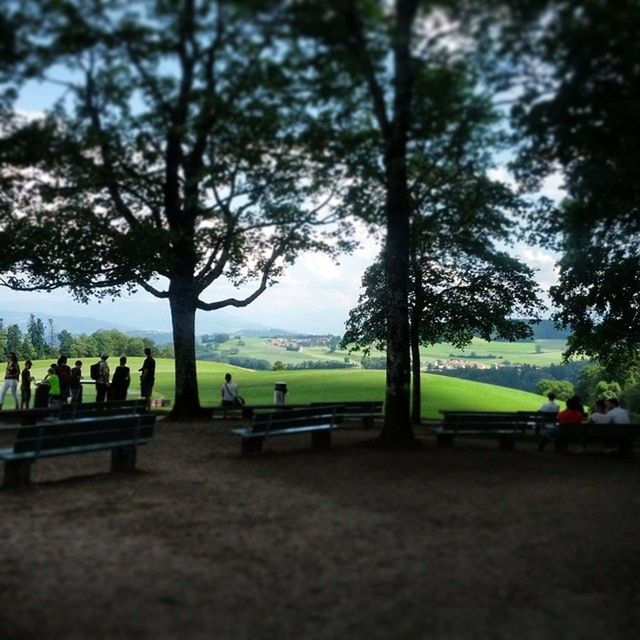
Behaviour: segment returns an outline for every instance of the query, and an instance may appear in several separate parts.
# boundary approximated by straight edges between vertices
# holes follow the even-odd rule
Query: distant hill
[[[567,339],[570,334],[570,329],[557,329],[555,326],[553,321],[549,319],[545,319],[538,324],[533,326],[533,337],[536,339]]]
[[[170,330],[161,330],[144,328],[110,319],[100,319],[88,316],[78,316],[51,314],[37,310],[36,304],[33,311],[12,309],[9,304],[0,304],[0,316],[5,326],[16,324],[24,331],[27,327],[31,312],[36,317],[41,319],[49,332],[49,319],[53,320],[54,330],[56,334],[63,330],[68,330],[72,335],[84,334],[90,334],[96,331],[115,329],[132,336],[147,338],[160,345],[171,343],[173,338]],[[283,330],[252,322],[246,323],[224,313],[218,312],[214,314],[201,314],[198,318],[196,330],[198,335],[217,333],[239,334],[250,337],[268,337],[297,335]]]

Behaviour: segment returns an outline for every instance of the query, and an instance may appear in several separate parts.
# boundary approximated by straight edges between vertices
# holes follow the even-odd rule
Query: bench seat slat
[[[107,450],[136,446],[140,446],[147,443],[150,438],[144,438],[133,443],[131,439],[115,440],[103,443],[85,444],[54,449],[48,449],[37,451],[34,450],[21,452],[14,452],[13,449],[4,449],[0,450],[0,459],[7,461],[18,460],[30,460],[47,457],[53,457],[70,454]]]
[[[255,427],[241,427],[232,429],[232,432],[245,438],[261,438],[269,436],[291,435],[301,433],[306,433],[315,431],[330,430],[336,425],[330,423],[284,428],[278,426],[270,430],[255,430]]]

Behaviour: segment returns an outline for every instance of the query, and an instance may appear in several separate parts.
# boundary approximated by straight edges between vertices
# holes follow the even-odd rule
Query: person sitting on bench
[[[566,409],[558,413],[558,424],[581,424],[584,420],[584,412],[581,401],[578,396],[573,396],[566,401]],[[545,449],[547,442],[553,440],[557,431],[557,425],[552,428],[546,428],[538,445],[539,452]]]
[[[606,415],[608,419],[607,422],[614,424],[630,424],[630,419],[626,410],[621,407],[618,398],[611,398],[606,401],[607,411]]]
[[[221,386],[221,405],[226,408],[240,407],[244,404],[244,400],[238,395],[238,385],[232,381],[232,375],[226,372],[225,377],[225,381]]]

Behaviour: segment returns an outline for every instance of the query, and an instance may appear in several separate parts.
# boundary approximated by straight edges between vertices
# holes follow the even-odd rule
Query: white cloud
[[[536,270],[536,279],[543,290],[548,291],[549,287],[556,284],[558,276],[558,265],[557,263],[558,257],[552,253],[536,247],[519,246],[516,250],[516,256],[530,267]]]

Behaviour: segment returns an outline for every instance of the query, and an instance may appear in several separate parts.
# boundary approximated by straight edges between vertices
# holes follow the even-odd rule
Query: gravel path
[[[640,638],[640,456],[625,460],[599,452],[562,456],[524,444],[515,452],[498,452],[495,441],[464,442],[449,450],[437,449],[428,437],[423,451],[390,453],[356,445],[373,433],[347,429],[334,434],[334,448],[327,452],[310,452],[307,439],[274,439],[260,458],[240,458],[238,442],[221,423],[184,424],[161,422],[152,443],[140,450],[136,475],[109,475],[109,453],[43,460],[34,465],[32,488],[0,491],[0,638],[7,639],[87,638],[332,639],[472,638],[477,639]]]

